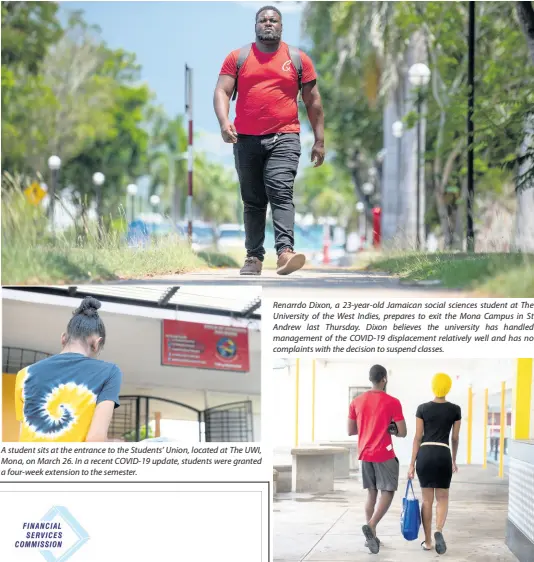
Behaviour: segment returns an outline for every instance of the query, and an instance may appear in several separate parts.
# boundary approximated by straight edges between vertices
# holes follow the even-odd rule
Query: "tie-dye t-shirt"
[[[27,367],[19,372],[16,379],[15,400],[17,420],[21,422],[20,442],[84,442],[88,433],[97,404],[107,400],[115,402],[115,409],[119,406],[119,396],[122,379],[122,373],[116,365],[75,353],[65,353],[52,356]]]

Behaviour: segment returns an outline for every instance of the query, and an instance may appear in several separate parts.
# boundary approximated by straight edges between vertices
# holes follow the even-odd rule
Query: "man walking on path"
[[[324,139],[324,115],[313,64],[308,55],[282,42],[282,15],[276,7],[266,6],[256,13],[256,42],[234,51],[227,56],[222,66],[214,95],[214,107],[224,141],[233,144],[235,162],[240,184],[241,195],[244,205],[245,244],[247,256],[240,273],[244,275],[260,275],[265,253],[264,247],[267,204],[271,205],[277,255],[277,274],[287,275],[301,268],[305,262],[305,255],[294,252],[294,232],[295,210],[293,199],[293,188],[301,152],[297,97],[300,89],[315,139],[310,158],[316,167],[322,164],[325,156]],[[229,121],[230,100],[235,89],[238,93],[235,124]]]
[[[368,494],[365,509],[367,524],[361,528],[366,539],[366,545],[373,554],[379,553],[380,543],[376,533],[377,526],[388,510],[398,487],[399,473],[399,462],[394,452],[391,436],[406,437],[407,431],[400,401],[386,393],[387,382],[387,371],[382,365],[375,365],[370,369],[369,378],[373,385],[372,389],[355,398],[349,406],[348,427],[349,436],[358,435],[358,446],[362,477],[363,488],[368,490]],[[378,489],[381,493],[377,506]]]

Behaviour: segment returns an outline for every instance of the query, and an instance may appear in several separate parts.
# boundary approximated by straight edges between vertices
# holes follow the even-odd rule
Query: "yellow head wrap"
[[[437,373],[432,380],[432,390],[435,396],[439,398],[445,397],[449,392],[451,388],[452,384],[452,380],[447,374],[443,373]]]

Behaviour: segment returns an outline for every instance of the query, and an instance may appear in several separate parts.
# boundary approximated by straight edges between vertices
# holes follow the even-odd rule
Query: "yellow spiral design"
[[[37,413],[37,420],[34,416],[26,417],[23,428],[23,432],[27,432],[27,436],[33,441],[50,442],[48,441],[74,442],[85,441],[92,419],[96,405],[96,395],[84,385],[72,383],[60,384],[45,396]]]

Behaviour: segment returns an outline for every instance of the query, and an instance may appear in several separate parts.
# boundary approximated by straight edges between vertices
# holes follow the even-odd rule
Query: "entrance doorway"
[[[186,404],[164,398],[139,395],[120,396],[121,406],[114,413],[109,432],[109,439],[128,442],[138,442],[148,438],[165,437],[171,440],[188,440],[200,442],[250,442],[254,441],[252,404],[250,400],[219,405],[202,411]]]

